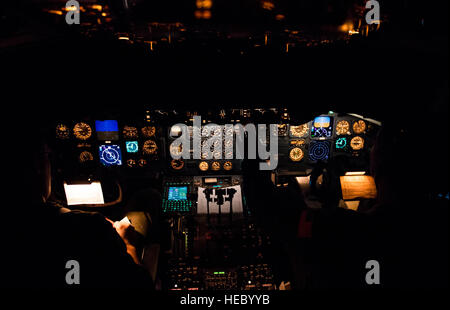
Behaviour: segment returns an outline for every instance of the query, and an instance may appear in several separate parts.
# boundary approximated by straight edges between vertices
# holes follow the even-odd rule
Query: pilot
[[[99,213],[93,212],[72,211],[65,209],[50,201],[51,189],[51,169],[49,157],[53,155],[39,137],[34,137],[28,146],[27,159],[21,167],[14,172],[15,181],[14,185],[22,189],[20,199],[15,199],[16,208],[20,210],[20,217],[14,217],[16,220],[10,234],[12,235],[11,260],[8,264],[9,272],[3,280],[7,286],[30,287],[64,287],[68,286],[95,287],[140,287],[152,289],[154,285],[149,273],[141,264],[136,247],[137,234],[131,225],[123,222],[113,222]],[[78,265],[78,281],[67,281],[68,272],[73,272],[72,265],[68,261],[76,261]]]
[[[378,195],[375,206],[363,213],[338,208],[315,210],[304,208],[300,216],[297,234],[303,246],[308,239],[308,246],[302,248],[307,254],[303,253],[301,259],[309,261],[309,274],[305,275],[316,282],[304,285],[332,287],[368,287],[365,279],[366,271],[366,263],[370,260],[376,260],[380,266],[380,286],[387,287],[415,288],[422,287],[440,287],[448,285],[448,206],[439,205],[436,201],[429,198],[429,186],[436,178],[435,169],[430,168],[430,173],[423,172],[416,161],[415,152],[417,146],[414,141],[420,140],[421,134],[413,129],[387,122],[380,131],[371,153],[371,173],[375,179]]]

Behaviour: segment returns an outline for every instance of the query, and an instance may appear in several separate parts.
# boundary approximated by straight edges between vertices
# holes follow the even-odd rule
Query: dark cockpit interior
[[[324,289],[433,288],[448,287],[448,12],[448,3],[404,1],[395,4],[382,1],[221,1],[217,0],[167,1],[123,0],[61,1],[32,0],[6,3],[0,27],[0,57],[6,82],[2,82],[3,137],[2,158],[8,182],[2,189],[6,208],[13,210],[12,231],[7,238],[16,253],[2,264],[7,270],[2,286],[25,287],[138,287],[154,292],[175,294],[172,303],[200,303],[201,299],[183,299],[187,291],[197,297],[216,292],[257,291],[256,299],[245,299],[245,303],[265,303],[268,292]],[[215,304],[243,303],[241,294],[238,300],[216,297]],[[36,267],[26,268],[31,259]]]

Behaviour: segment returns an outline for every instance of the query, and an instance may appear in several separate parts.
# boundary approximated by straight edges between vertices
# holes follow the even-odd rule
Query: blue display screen
[[[315,117],[311,131],[311,137],[314,138],[328,138],[332,136],[332,130],[333,128],[332,123],[332,119],[329,117],[325,116]]]
[[[311,161],[325,161],[329,158],[330,154],[330,145],[329,141],[315,141],[310,143],[309,156]]]
[[[138,145],[138,141],[126,141],[126,149],[128,153],[137,153],[139,149]]]
[[[119,138],[119,129],[118,122],[115,120],[103,120],[105,121],[96,120],[95,122],[95,126],[97,134],[97,138],[100,140],[118,140]]]
[[[103,145],[99,146],[99,152],[100,162],[105,166],[109,166],[122,165],[122,156],[120,146],[116,145]]]
[[[169,187],[168,196],[168,200],[177,200],[175,201],[183,200],[187,200],[187,187]]]

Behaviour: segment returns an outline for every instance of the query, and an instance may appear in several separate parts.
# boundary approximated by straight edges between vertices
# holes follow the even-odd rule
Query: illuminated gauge
[[[209,137],[210,131],[210,129],[209,128],[205,126],[206,127],[202,127],[201,133],[202,137]]]
[[[149,140],[145,141],[142,149],[144,154],[148,155],[152,155],[156,153],[158,148],[156,142],[152,140]]]
[[[291,150],[289,154],[290,159],[295,162],[298,162],[302,160],[304,156],[304,153],[302,149],[297,147],[292,149]]]
[[[306,141],[304,139],[301,139],[297,140],[291,140],[290,143],[291,146],[301,146],[306,144]]]
[[[145,137],[149,138],[154,136],[156,131],[156,128],[153,126],[146,126],[141,129],[141,131],[144,137]]]
[[[70,134],[70,130],[69,129],[66,125],[62,124],[58,124],[56,127],[56,137],[59,139],[68,139]]]
[[[203,161],[199,163],[199,169],[202,171],[207,171],[209,168],[209,164],[207,162]]]
[[[233,139],[225,139],[225,146],[226,148],[230,148],[233,147]]]
[[[172,160],[170,164],[172,169],[177,170],[181,170],[184,166],[184,162],[183,160],[179,160],[173,159],[175,160]]]
[[[214,128],[213,134],[214,136],[218,136],[222,135],[222,127],[218,126]]]
[[[211,168],[213,171],[217,171],[220,170],[221,166],[219,162],[216,161],[212,162],[211,167]]]
[[[336,134],[339,135],[349,135],[350,133],[350,124],[349,122],[345,120],[342,120],[338,122],[336,126]]]
[[[278,136],[286,136],[287,132],[287,125],[285,124],[279,124],[278,127]]]
[[[124,126],[123,130],[122,134],[123,133],[124,138],[129,139],[134,139],[138,138],[138,131],[136,127],[126,126]]]
[[[308,124],[302,124],[304,125],[295,126],[291,126],[290,129],[290,133],[291,137],[303,137],[307,135],[309,130]]]
[[[206,152],[202,152],[201,155],[201,159],[209,159],[209,157],[210,153],[205,151]]]
[[[362,137],[358,136],[355,137],[351,139],[353,140],[350,141],[350,145],[353,150],[360,150],[364,148],[364,139]]]
[[[309,153],[309,157],[311,161],[325,161],[329,158],[330,152],[330,145],[329,141],[315,141],[310,144]]]
[[[232,159],[233,157],[233,151],[226,151],[225,154],[225,159]]]
[[[218,151],[215,151],[213,154],[213,158],[216,159],[222,159],[222,152]]]
[[[358,120],[360,121],[356,121],[353,125],[353,130],[355,134],[360,134],[364,132],[365,132],[366,128],[366,123],[362,120]]]
[[[231,126],[226,126],[225,129],[225,135],[230,137],[233,136],[233,127]]]
[[[214,140],[213,145],[216,149],[217,148],[220,146],[221,146],[222,142],[221,140]]]
[[[182,135],[182,128],[180,127],[181,126],[175,125],[171,127],[170,132],[170,136],[176,138],[174,137],[178,137]]]
[[[128,159],[126,163],[127,163],[127,166],[131,168],[135,167],[137,163],[136,162],[134,159]]]
[[[91,152],[87,151],[84,151],[80,153],[79,157],[79,161],[80,163],[84,163],[90,161],[91,161],[95,158],[93,158],[93,154]]]
[[[87,124],[83,122],[79,122],[81,123],[78,123],[74,126],[73,131],[76,138],[81,140],[85,140],[89,139],[92,135],[92,128]]]
[[[177,157],[182,155],[182,153],[183,149],[182,144],[177,145],[171,144],[169,150],[170,148],[170,153],[172,157]]]
[[[227,171],[231,170],[233,166],[232,167],[232,162],[228,161],[223,164],[223,169]]]
[[[138,165],[141,167],[145,167],[147,165],[147,161],[144,159],[142,158],[138,160]]]
[[[348,142],[347,138],[345,137],[341,137],[336,140],[335,145],[336,149],[345,150],[347,148]]]

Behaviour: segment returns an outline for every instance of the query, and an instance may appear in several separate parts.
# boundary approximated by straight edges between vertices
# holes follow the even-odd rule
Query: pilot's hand
[[[135,246],[137,242],[138,237],[137,233],[134,228],[131,224],[123,221],[117,221],[113,223],[113,226],[116,230],[119,235],[127,245],[131,245]]]

